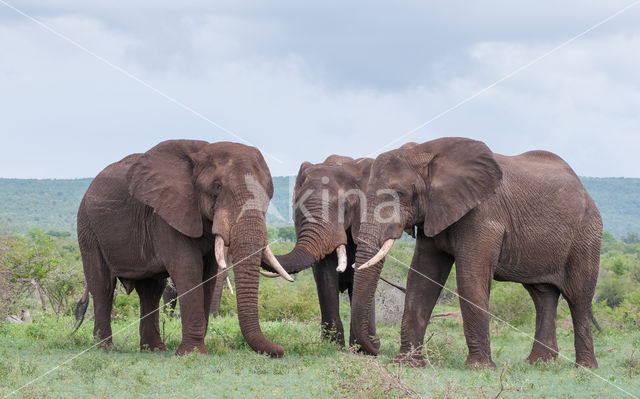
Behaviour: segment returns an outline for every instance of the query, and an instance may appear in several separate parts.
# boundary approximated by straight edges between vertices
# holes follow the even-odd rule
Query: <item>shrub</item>
[[[310,270],[297,274],[295,283],[287,282],[281,279],[270,279],[261,277],[260,282],[258,303],[260,319],[273,321],[282,320],[308,321],[316,318],[320,313],[315,283]],[[219,313],[222,316],[237,314],[237,308],[236,297],[227,290],[223,290]]]
[[[126,293],[124,289],[119,284],[113,305],[112,316],[113,321],[133,319],[139,317],[140,312],[139,307],[139,296],[135,290],[128,295]]]
[[[606,274],[602,276],[601,281],[597,286],[596,295],[596,301],[604,301],[609,307],[613,308],[621,304],[624,300],[626,295],[634,290],[634,284],[628,278],[614,274]]]
[[[535,321],[535,308],[532,300],[529,294],[523,286],[519,284],[507,282],[493,282],[490,299],[490,312],[503,320],[516,326],[531,323]]]

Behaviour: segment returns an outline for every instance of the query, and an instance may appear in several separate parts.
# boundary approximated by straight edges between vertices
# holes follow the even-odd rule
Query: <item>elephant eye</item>
[[[213,185],[213,193],[217,195],[221,191],[222,187],[222,184],[219,182],[214,182]]]

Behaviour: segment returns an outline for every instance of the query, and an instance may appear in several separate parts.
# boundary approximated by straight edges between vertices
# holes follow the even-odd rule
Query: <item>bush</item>
[[[505,321],[516,326],[523,325],[535,322],[535,308],[532,300],[529,294],[523,286],[519,284],[508,282],[493,282],[490,299],[490,312]]]
[[[319,317],[320,313],[315,282],[310,269],[295,275],[296,283],[291,283],[279,278],[273,279],[260,277],[258,303],[260,320],[267,321],[291,320],[300,321],[308,321]],[[222,296],[219,312],[221,316],[237,314],[237,298],[225,289]],[[274,253],[279,254],[289,252],[294,244],[290,242],[286,243],[277,243],[272,246]]]
[[[139,297],[136,291],[134,289],[128,296],[122,286],[119,285],[118,287],[113,305],[112,316],[113,321],[134,319],[140,316]]]
[[[629,293],[634,291],[634,286],[635,284],[626,277],[615,274],[606,274],[602,276],[601,281],[597,286],[596,299],[599,302],[604,301],[609,307],[613,308],[621,304]]]
[[[10,241],[9,237],[3,236],[0,235],[0,322],[4,321],[6,316],[9,314],[11,302],[14,296],[13,287],[9,284],[10,272],[9,265],[6,261],[6,253],[9,251]]]

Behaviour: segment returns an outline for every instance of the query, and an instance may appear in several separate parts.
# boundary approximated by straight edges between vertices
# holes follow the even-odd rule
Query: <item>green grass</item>
[[[531,299],[520,284],[493,282],[489,311],[518,327],[517,331],[495,318],[491,323],[491,344],[496,370],[471,370],[463,366],[467,352],[461,320],[436,318],[427,329],[426,368],[408,369],[390,365],[390,361],[398,352],[400,341],[400,325],[378,323],[378,334],[382,343],[380,355],[376,358],[359,355],[320,340],[320,313],[311,269],[295,275],[296,282],[292,284],[280,279],[261,279],[259,308],[262,328],[268,338],[284,347],[284,359],[272,359],[254,353],[243,340],[236,317],[235,298],[225,290],[219,318],[211,319],[205,343],[210,355],[194,354],[179,358],[173,355],[181,340],[181,320],[161,315],[161,331],[170,352],[152,353],[138,351],[138,301],[136,295],[118,294],[113,315],[114,344],[118,350],[108,353],[94,347],[92,309],[87,311],[87,319],[76,335],[69,337],[73,322],[70,316],[37,313],[37,302],[31,306],[34,322],[25,326],[0,322],[0,398],[20,389],[14,397],[206,397],[289,397],[294,398],[359,397],[363,398],[412,397],[458,398],[532,397],[539,398],[628,397],[617,386],[637,397],[640,391],[640,342],[639,315],[640,297],[637,288],[626,292],[620,305],[612,309],[603,301],[594,304],[594,314],[605,331],[593,334],[600,368],[594,371],[574,368],[573,332],[566,300],[559,303],[557,332],[561,358],[554,362],[529,365],[524,361],[531,348],[535,316]],[[618,244],[620,254],[603,255],[603,273],[622,279],[635,280],[637,267],[636,246]],[[383,271],[384,276],[404,283],[413,248],[413,243],[399,242],[393,249]],[[458,300],[451,294],[442,297],[434,313],[458,310]],[[345,330],[349,330],[349,304],[342,300],[341,309]],[[274,253],[285,253],[294,243],[276,243]],[[455,267],[445,286],[455,291]],[[385,308],[378,311],[401,312],[394,307]],[[381,283],[380,289],[390,289]]]
[[[418,369],[399,368],[388,364],[399,348],[399,325],[378,325],[382,346],[379,358],[357,355],[320,340],[318,322],[262,321],[265,336],[285,347],[284,359],[272,359],[254,353],[244,342],[235,317],[228,316],[211,320],[205,343],[211,355],[173,356],[180,342],[180,320],[163,316],[161,325],[169,353],[138,352],[138,325],[135,318],[115,322],[113,328],[116,351],[107,353],[99,349],[91,349],[19,391],[16,397],[127,397],[131,396],[176,397],[355,397],[494,397],[500,390],[502,374],[503,397],[624,397],[622,392],[586,370],[573,368],[573,334],[561,313],[558,336],[561,354],[569,358],[531,366],[523,362],[531,346],[531,340],[498,321],[492,322],[492,355],[499,368],[495,370],[469,370],[463,366],[467,352],[461,325],[458,319],[435,319],[427,330],[427,337],[431,336],[426,352],[430,366]],[[73,322],[70,318],[38,315],[30,325],[0,325],[0,393],[3,397],[84,351],[94,343],[91,335],[92,321],[88,319],[75,336],[67,338]],[[596,351],[600,368],[594,371],[606,380],[636,395],[640,395],[640,354],[630,357],[632,349],[640,346],[640,330],[624,331],[609,329],[595,335]],[[533,334],[533,325],[521,328],[528,334]]]

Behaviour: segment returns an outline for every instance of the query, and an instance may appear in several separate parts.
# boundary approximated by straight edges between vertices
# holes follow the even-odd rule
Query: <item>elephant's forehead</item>
[[[375,161],[372,167],[372,170],[378,173],[390,172],[401,169],[407,165],[402,158],[395,153],[384,153],[379,156]]]

